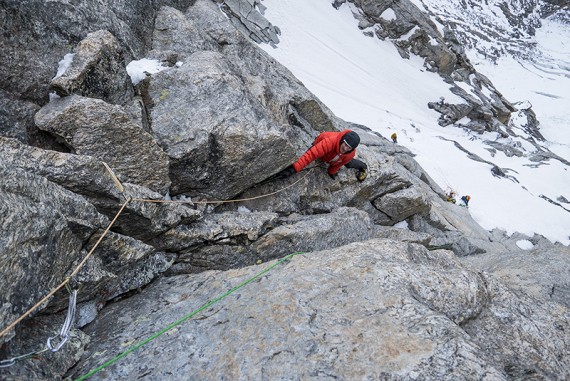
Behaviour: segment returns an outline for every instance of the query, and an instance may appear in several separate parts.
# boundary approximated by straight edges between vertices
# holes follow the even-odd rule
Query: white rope
[[[68,339],[68,335],[70,330],[73,325],[75,316],[76,308],[77,290],[73,290],[70,296],[68,309],[66,319],[62,327],[59,335],[52,337],[47,338],[47,347],[53,352],[58,351],[65,343]],[[54,347],[51,342],[53,340],[57,338],[61,341]]]
[[[48,348],[44,348],[44,349],[38,351],[30,352],[30,353],[19,356],[17,356],[11,359],[1,360],[0,363],[0,368],[7,367],[14,365],[17,361],[31,357],[44,352],[48,350]]]
[[[76,310],[77,290],[73,290],[70,295],[69,304],[66,318],[61,329],[59,334],[53,337],[49,337],[47,340],[46,347],[41,350],[35,351],[22,355],[14,357],[10,359],[0,360],[0,368],[7,367],[14,365],[17,361],[29,358],[37,355],[49,350],[56,352],[65,344],[69,337],[69,332],[73,325],[75,317]],[[56,345],[52,345],[52,340],[57,339],[61,340]]]

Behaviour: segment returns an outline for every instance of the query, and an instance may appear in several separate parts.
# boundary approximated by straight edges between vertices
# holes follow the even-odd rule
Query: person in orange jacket
[[[331,178],[335,179],[340,169],[343,165],[349,168],[353,168],[358,170],[356,176],[359,181],[365,181],[367,166],[364,162],[354,158],[356,152],[356,148],[360,142],[360,137],[356,132],[349,130],[345,130],[341,132],[324,132],[318,135],[313,144],[296,162],[286,168],[278,174],[278,178],[285,178],[299,172],[313,161],[318,159],[328,164],[328,173]]]

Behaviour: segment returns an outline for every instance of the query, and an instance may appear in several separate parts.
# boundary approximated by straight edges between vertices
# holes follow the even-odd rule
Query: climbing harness
[[[75,381],[82,381],[114,363],[115,362],[144,345],[155,339],[177,326],[183,323],[202,311],[208,308],[243,287],[265,274],[276,267],[288,261],[295,256],[304,253],[302,252],[296,252],[288,255],[267,268],[259,272],[252,277],[241,283],[223,294],[220,295],[204,305],[167,326],[149,337],[109,360],[103,364],[80,377]]]

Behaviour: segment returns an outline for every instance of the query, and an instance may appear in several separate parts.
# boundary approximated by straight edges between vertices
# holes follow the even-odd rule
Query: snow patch
[[[147,74],[155,74],[168,68],[164,66],[157,60],[142,58],[144,59],[131,61],[126,68],[127,72],[131,78],[132,84],[137,85],[141,81],[145,79]]]
[[[400,229],[409,229],[409,227],[407,221],[403,220],[405,221],[400,221],[392,226]]]
[[[246,214],[251,213],[251,209],[250,211],[247,207],[243,206],[239,206],[237,210],[238,212],[238,213],[242,214]]]
[[[52,79],[55,79],[62,76],[69,67],[71,64],[73,60],[75,54],[71,53],[67,53],[64,57],[59,63],[57,73],[55,77]]]
[[[384,20],[389,21],[395,20],[397,18],[395,13],[392,8],[388,8],[380,15]]]
[[[531,242],[527,240],[520,240],[516,242],[516,244],[520,249],[525,250],[531,250],[534,246],[535,245]]]

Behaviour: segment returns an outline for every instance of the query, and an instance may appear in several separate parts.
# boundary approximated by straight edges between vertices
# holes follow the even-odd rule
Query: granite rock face
[[[70,65],[61,75],[55,77],[50,84],[50,89],[54,91],[60,96],[65,96],[76,94],[88,97],[101,99],[109,103],[121,104],[131,99],[134,93],[130,78],[127,73],[121,48],[115,37],[108,31],[101,30],[88,34],[77,46]]]
[[[16,96],[32,100],[41,105],[47,103],[50,80],[56,75],[59,61],[90,33],[105,29],[117,38],[124,50],[126,58],[138,57],[148,50],[152,39],[152,27],[157,9],[164,4],[186,9],[195,0],[171,0],[157,1],[145,0],[133,2],[99,1],[56,1],[30,0],[17,1],[3,0],[0,5],[0,18],[2,22],[3,37],[0,42],[3,53],[0,57],[0,81],[3,90],[11,92]]]
[[[568,263],[569,249],[539,237],[507,236],[501,231],[487,232],[470,217],[468,209],[446,202],[444,193],[407,150],[364,127],[339,119],[289,72],[252,41],[278,42],[278,28],[264,21],[262,3],[253,0],[229,1],[49,2],[0,0],[1,46],[7,54],[0,57],[0,211],[3,218],[0,239],[0,329],[9,324],[69,275],[114,220],[113,226],[69,286],[79,290],[78,311],[68,342],[59,352],[44,351],[0,370],[1,380],[53,380],[77,377],[271,265],[271,260],[304,251],[138,350],[137,357],[127,358],[95,375],[93,379],[187,379],[190,373],[198,379],[309,379],[462,380],[568,379],[569,360]],[[422,27],[399,45],[401,54],[424,54],[430,67],[455,80],[471,80],[475,92],[463,92],[469,105],[433,104],[446,118],[473,117],[472,130],[495,129],[503,134],[515,133],[504,127],[512,108],[497,92],[489,101],[481,98],[493,84],[471,72],[461,53],[461,43],[426,47],[427,36],[450,43],[411,2],[354,1],[367,11],[361,25],[383,24],[386,39]],[[358,183],[353,170],[344,167],[333,181],[318,164],[284,180],[273,176],[305,151],[320,132],[349,128],[362,136],[357,157],[368,164],[368,179]],[[62,290],[0,339],[0,361],[43,349],[47,338],[57,336],[64,319],[69,294]],[[125,62],[142,57],[159,60],[164,68],[133,87],[126,75]],[[528,123],[524,131],[540,140],[533,127],[537,119],[529,107],[518,105]],[[76,52],[70,67],[55,79],[59,61],[69,52]],[[398,19],[390,24],[377,17],[389,6],[395,7]],[[532,251],[523,251],[517,244],[523,239],[533,243]],[[48,101],[49,86],[61,95]],[[516,155],[516,148],[494,146]],[[511,176],[496,165],[497,176]],[[544,151],[535,160],[555,157]]]
[[[0,205],[2,217],[2,233],[0,251],[2,298],[0,318],[1,326],[5,327],[14,319],[31,307],[52,288],[60,283],[69,268],[83,253],[82,248],[96,231],[107,223],[107,219],[98,213],[94,207],[81,197],[58,186],[37,175],[17,169],[11,168],[2,163],[0,167],[2,180],[1,184]],[[6,341],[6,337],[1,337],[2,342]]]
[[[155,139],[138,125],[130,121],[128,116],[121,107],[107,103],[101,100],[73,95],[52,101],[42,108],[35,116],[36,125],[41,129],[49,132],[59,137],[75,153],[79,155],[92,156],[110,165],[122,181],[141,185],[160,192],[165,192],[169,186],[169,160],[157,143]]]
[[[563,379],[567,377],[570,358],[561,351],[568,342],[568,318],[563,309],[548,310],[552,305],[515,294],[492,278],[462,266],[449,250],[429,251],[419,245],[387,240],[370,240],[333,249],[299,255],[273,269],[259,279],[238,290],[137,350],[137,362],[125,358],[95,375],[92,379],[186,379],[189,373],[200,379],[315,379],[332,378],[348,379],[376,378],[394,380],[421,378],[430,380],[485,379],[508,380],[527,373],[538,379]],[[118,303],[102,312],[101,318],[88,328],[87,332],[94,337],[104,334],[117,338],[115,343],[105,342],[92,343],[71,376],[77,377],[126,349],[122,344],[141,340],[261,271],[267,264],[226,272],[205,272],[191,277],[179,276],[163,279],[146,289],[147,297],[140,295]],[[146,297],[156,301],[149,304]]]

